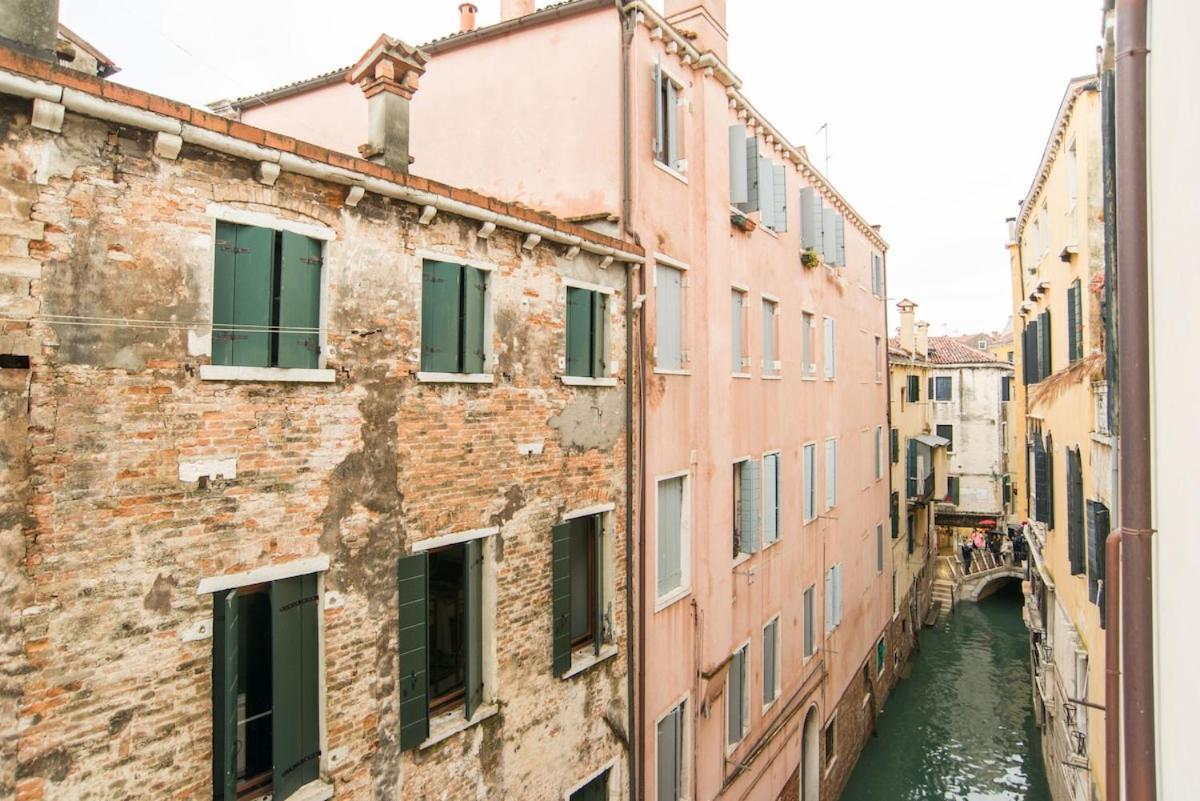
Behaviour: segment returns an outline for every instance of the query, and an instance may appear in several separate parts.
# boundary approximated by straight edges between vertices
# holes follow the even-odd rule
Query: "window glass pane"
[[[247,789],[268,787],[272,780],[273,749],[272,732],[272,703],[273,699],[272,670],[271,614],[269,594],[265,586],[239,595],[238,602],[238,682],[237,713],[237,777],[239,787]]]
[[[464,549],[461,544],[430,552],[428,560],[429,601],[428,606],[429,678],[432,711],[452,705],[461,699],[465,684],[466,667],[464,641],[465,617],[464,575],[465,563]]]
[[[582,642],[590,642],[594,635],[595,592],[594,587],[595,565],[595,534],[596,518],[590,516],[572,521],[572,531],[570,551],[571,611],[571,636],[573,645]]]
[[[660,481],[658,485],[657,582],[659,596],[664,595],[682,586],[682,560],[681,519],[683,508],[683,477]]]

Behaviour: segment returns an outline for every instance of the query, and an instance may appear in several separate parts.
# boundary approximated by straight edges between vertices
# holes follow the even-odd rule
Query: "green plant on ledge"
[[[820,254],[813,249],[807,249],[801,253],[801,262],[804,267],[809,269],[814,268],[820,265],[822,260]]]

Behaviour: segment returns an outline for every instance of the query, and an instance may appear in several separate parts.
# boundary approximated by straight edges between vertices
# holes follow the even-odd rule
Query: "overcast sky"
[[[1027,190],[1069,78],[1093,72],[1101,21],[1100,0],[920,0],[729,0],[730,65],[743,82],[743,92],[794,144],[806,145],[816,166],[825,167],[824,137],[815,132],[829,123],[829,174],[836,186],[867,219],[880,225],[889,245],[889,292],[894,322],[896,299],[910,297],[937,334],[1000,329],[1011,312],[1005,225]],[[458,29],[457,0],[207,0],[203,4],[137,0],[61,0],[61,20],[123,67],[119,82],[195,104],[243,95],[352,63],[382,31],[417,45]],[[481,26],[499,21],[499,0],[478,0]]]

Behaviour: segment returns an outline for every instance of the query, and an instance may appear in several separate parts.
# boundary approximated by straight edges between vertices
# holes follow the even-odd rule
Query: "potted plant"
[[[801,257],[801,262],[804,267],[811,269],[816,267],[821,264],[821,257],[819,253],[813,249],[810,248],[802,252]]]

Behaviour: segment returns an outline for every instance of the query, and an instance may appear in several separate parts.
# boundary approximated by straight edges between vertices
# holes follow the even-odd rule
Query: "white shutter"
[[[776,541],[779,536],[778,524],[779,496],[779,462],[777,453],[763,457],[763,533],[764,543],[770,543]]]
[[[748,198],[748,172],[746,142],[746,125],[737,124],[729,127],[730,199],[730,203],[736,205],[745,203]]]
[[[839,214],[835,216],[835,230],[836,242],[835,246],[836,256],[836,263],[843,266],[846,264],[845,251],[845,217]]]
[[[830,379],[836,377],[836,328],[835,321],[831,318],[825,318],[824,325],[824,344],[825,378]]]
[[[773,180],[774,220],[773,228],[777,232],[782,233],[787,231],[787,205],[786,200],[787,196],[786,183],[786,165],[772,165]]]
[[[834,438],[826,441],[825,466],[825,508],[830,509],[837,505],[837,442]]]
[[[822,207],[823,252],[824,261],[832,265],[842,264],[838,259],[836,234],[837,230],[837,213],[833,208]]]
[[[732,297],[731,304],[731,322],[732,372],[737,373],[744,371],[743,358],[743,350],[744,346],[743,339],[743,316],[742,293],[735,290],[731,292]]]
[[[679,160],[678,135],[679,112],[678,91],[673,81],[665,77],[666,101],[665,113],[666,139],[666,163],[673,168],[678,168]]]
[[[825,628],[826,634],[830,633],[836,625],[835,620],[835,614],[836,606],[834,596],[834,574],[835,568],[831,567],[826,571],[825,580]]]
[[[814,188],[806,187],[801,190],[800,195],[802,246],[805,250],[813,250],[819,253],[823,251],[822,232],[823,219],[821,198]]]
[[[742,532],[743,552],[754,553],[761,549],[760,526],[760,515],[762,496],[760,465],[756,459],[751,459],[742,463]]]
[[[665,153],[664,111],[662,101],[662,87],[663,77],[661,63],[656,63],[653,75],[654,108],[655,116],[655,138],[653,144],[653,156],[660,161],[664,161]]]
[[[682,271],[662,264],[656,266],[656,366],[661,369],[680,370],[683,366],[682,343]]]
[[[776,228],[775,211],[773,168],[769,160],[760,156],[758,160],[757,174],[758,178],[758,209],[760,213],[762,225],[773,230]]]

